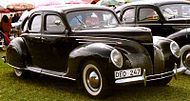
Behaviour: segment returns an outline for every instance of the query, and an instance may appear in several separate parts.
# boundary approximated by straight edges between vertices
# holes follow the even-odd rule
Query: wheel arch
[[[27,50],[26,45],[24,41],[21,37],[16,37],[18,38],[13,39],[9,45],[6,52],[6,59],[7,63],[13,66],[14,67],[21,68],[19,69],[25,68],[25,60],[27,56]]]
[[[111,46],[101,43],[92,43],[94,44],[90,44],[79,47],[75,49],[69,54],[68,65],[69,70],[67,75],[70,77],[76,78],[77,79],[80,75],[81,71],[83,70],[83,66],[88,60],[92,60],[97,61],[102,64],[107,65],[109,64],[110,60],[109,61],[110,57],[110,54],[111,52],[114,48]],[[108,66],[104,66],[102,67],[106,67]]]

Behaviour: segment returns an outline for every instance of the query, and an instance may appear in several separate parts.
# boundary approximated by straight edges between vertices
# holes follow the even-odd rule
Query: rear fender
[[[13,39],[10,43],[7,49],[6,55],[6,59],[7,63],[13,66],[14,67],[21,68],[19,69],[24,68],[25,68],[25,63],[26,59],[25,61],[27,55],[26,46],[22,38],[20,37],[16,37],[18,38]]]

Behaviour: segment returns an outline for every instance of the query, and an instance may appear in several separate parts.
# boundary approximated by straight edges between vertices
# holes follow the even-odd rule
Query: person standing
[[[13,14],[10,14],[9,18],[10,22],[12,22]]]
[[[18,21],[20,17],[19,14],[20,13],[16,13],[13,17],[12,19],[12,23],[14,23]]]
[[[5,43],[7,46],[10,42],[9,35],[11,31],[11,23],[7,15],[3,15],[2,19],[0,25],[1,23],[1,29],[4,35]]]

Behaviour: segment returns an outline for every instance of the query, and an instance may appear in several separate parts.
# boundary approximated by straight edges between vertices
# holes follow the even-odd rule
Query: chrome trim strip
[[[61,75],[57,75],[46,72],[43,72],[42,70],[41,74],[43,74],[56,77],[62,78],[62,76]]]
[[[160,80],[166,78],[174,76],[174,74],[173,74],[171,75],[170,75],[162,77],[162,76],[159,78],[152,79],[148,79],[147,82],[150,81]]]
[[[190,25],[190,24],[186,23],[176,23],[178,24],[170,23],[166,23],[162,25],[172,25],[172,26],[176,25],[183,26],[181,25],[185,26]],[[173,21],[175,21],[174,19]]]
[[[21,68],[16,66],[10,65],[12,64],[7,63],[8,65],[16,69],[20,69],[21,71],[21,69],[25,70],[27,68]]]
[[[66,74],[63,72],[58,72],[60,73],[63,75],[58,75],[51,73],[51,70],[48,74],[48,72],[44,72],[43,69],[35,67],[32,67],[30,66],[26,68],[22,68],[14,66],[8,63],[7,62],[8,65],[16,69],[20,69],[27,70],[33,72],[42,74],[56,77],[67,79],[75,81],[76,79],[64,76]]]
[[[121,41],[119,40],[124,41],[131,41],[129,39],[121,38],[110,37],[106,37],[100,36],[102,37],[96,36],[79,36],[75,35],[77,36],[69,36],[72,38],[76,38],[76,40],[81,41],[81,40],[85,40],[85,42],[87,38],[89,40],[101,40],[105,41],[105,39],[116,40],[117,40],[116,43],[118,40]],[[82,39],[85,38],[86,38],[86,39]],[[152,44],[154,43],[149,43]]]
[[[42,71],[42,69],[41,68],[33,67],[27,67],[27,70],[37,73],[41,73]]]
[[[175,73],[173,71],[170,71],[166,72],[158,74],[151,75],[145,76],[149,78],[151,77],[155,77],[157,76],[166,75],[171,73]]]
[[[140,44],[147,45],[153,45],[155,43],[142,43]]]
[[[146,23],[147,26],[148,25],[161,25],[163,24],[157,23]],[[144,26],[145,24],[141,23],[143,24],[140,23],[137,25]],[[138,22],[142,22],[144,21],[140,21]]]

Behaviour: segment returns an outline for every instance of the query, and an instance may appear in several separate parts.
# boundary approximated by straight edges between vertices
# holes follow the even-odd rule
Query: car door
[[[66,72],[67,70],[66,65],[67,67],[68,53],[67,36],[65,32],[65,28],[66,28],[63,22],[61,15],[57,14],[59,13],[49,12],[44,12],[43,20],[44,18],[43,27],[42,38],[43,47],[47,50],[45,50],[46,55],[44,58],[45,61],[43,65],[43,71],[46,72],[54,72],[52,71],[61,72]]]
[[[28,65],[30,65],[36,67],[42,67],[44,62],[44,49],[41,39],[41,32],[42,18],[42,14],[39,12],[34,12],[31,16],[27,24],[28,27],[27,31],[23,32],[25,33],[21,35],[24,39],[26,42],[28,49],[29,52],[31,56],[32,61],[31,61],[32,63]]]
[[[125,24],[126,26],[133,27],[136,25],[136,19],[135,21],[136,11],[136,7],[134,6],[130,7],[125,8],[123,12],[121,12],[120,17],[121,22]]]
[[[136,26],[141,27],[147,27],[151,29],[154,36],[155,35],[164,36],[168,35],[165,33],[168,31],[164,30],[163,31],[163,27],[164,27],[162,23],[162,17],[159,15],[161,15],[159,11],[153,6],[139,6],[137,9],[136,24]]]

